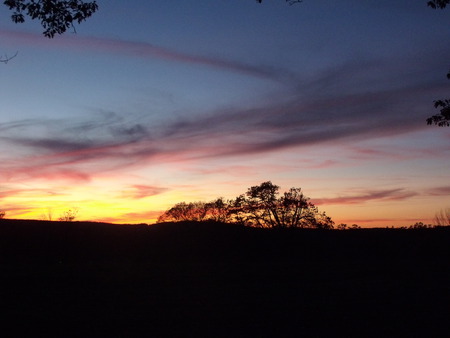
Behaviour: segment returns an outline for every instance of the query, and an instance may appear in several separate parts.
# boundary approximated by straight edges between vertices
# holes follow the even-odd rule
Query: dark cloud
[[[441,187],[435,187],[427,190],[426,193],[433,196],[445,196],[449,198],[449,205],[450,203],[450,186],[445,186]]]
[[[11,140],[18,145],[25,146],[29,148],[34,148],[43,149],[47,151],[54,152],[66,152],[75,151],[88,148],[91,146],[92,142],[85,140],[75,141],[62,138],[38,138],[40,139],[32,138],[26,138],[16,137]]]
[[[38,34],[0,30],[0,37],[24,42],[29,46],[31,45],[48,48],[62,47],[79,50],[84,49],[88,49],[109,54],[113,53],[125,55],[131,55],[139,58],[148,59],[160,59],[173,62],[185,63],[209,67],[216,69],[284,83],[289,82],[296,77],[296,74],[284,69],[263,65],[254,65],[232,60],[209,56],[191,54],[145,42],[127,41],[128,40],[88,37],[78,37],[75,39],[68,36],[59,37],[57,42],[53,43],[40,38]]]
[[[127,126],[117,126],[111,127],[111,132],[114,137],[117,137],[121,139],[125,138],[131,142],[136,142],[141,140],[148,139],[150,138],[150,134],[146,126],[145,126],[141,124],[133,124],[135,125]]]
[[[122,116],[112,112],[99,112],[90,121],[46,120],[27,120],[0,124],[1,138],[6,142],[28,148],[36,166],[61,168],[69,165],[74,171],[78,165],[95,162],[96,166],[89,169],[101,171],[155,161],[185,158],[201,158],[259,154],[294,147],[334,143],[338,141],[353,142],[402,134],[428,128],[424,120],[432,111],[433,99],[445,95],[450,87],[446,81],[432,80],[432,76],[422,76],[437,68],[430,57],[413,62],[405,62],[397,66],[392,64],[392,60],[383,60],[347,64],[327,70],[313,78],[298,81],[289,89],[284,88],[265,98],[264,103],[245,109],[237,107],[211,111],[201,114],[187,111],[175,119],[168,117],[165,121],[153,122],[150,117],[126,115]],[[35,128],[45,128],[45,133],[34,133]]]
[[[314,203],[319,205],[342,204],[359,204],[364,203],[370,201],[378,200],[385,201],[393,201],[404,200],[413,197],[417,195],[417,193],[399,188],[401,189],[394,189],[374,191],[370,190],[365,192],[361,192],[361,193],[333,198],[314,199]]]

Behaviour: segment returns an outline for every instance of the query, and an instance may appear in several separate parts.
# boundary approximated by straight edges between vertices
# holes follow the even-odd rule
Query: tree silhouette
[[[98,6],[96,1],[88,2],[77,0],[5,0],[4,4],[14,11],[11,17],[14,23],[23,23],[25,20],[25,16],[29,16],[33,20],[39,20],[44,29],[43,34],[49,38],[53,38],[55,34],[62,34],[69,28],[75,30],[74,23],[80,23],[85,20],[98,10]]]
[[[230,221],[229,212],[229,203],[226,201],[221,197],[209,202],[203,202],[199,201],[190,203],[182,202],[176,204],[161,215],[157,221],[158,223],[165,222],[194,221],[201,221],[199,222],[210,220],[220,222],[226,222]]]
[[[66,211],[64,211],[58,219],[59,221],[70,222],[74,221],[78,214],[78,208],[73,208],[75,209],[70,209]]]
[[[192,202],[188,203],[184,202],[181,202],[176,204],[159,217],[157,222],[162,222],[173,221],[177,222],[182,221],[203,221],[206,215],[204,203],[200,202]]]
[[[279,187],[268,181],[256,186],[250,187],[245,195],[241,195],[234,199],[226,201],[221,197],[209,202],[181,202],[176,204],[165,212],[158,218],[157,222],[204,221],[214,221],[228,223],[235,223],[242,224],[247,226],[265,228],[314,228],[329,229],[333,228],[334,222],[323,212],[319,212],[317,207],[308,198],[304,196],[300,188],[292,188],[279,197]]]
[[[446,208],[448,209],[442,210],[435,215],[435,224],[438,226],[450,226],[450,208]]]
[[[304,196],[300,188],[292,188],[279,197],[279,186],[274,185],[270,180],[259,185],[249,188],[246,194],[242,195],[237,198],[231,211],[236,217],[240,221],[249,226],[267,228],[320,228],[329,229],[333,227],[334,222],[324,213],[320,213],[315,205],[308,198]]]
[[[431,224],[426,224],[422,222],[417,222],[409,226],[409,229],[423,229],[431,228],[435,227]]]
[[[5,55],[4,57],[0,57],[0,63],[4,63],[5,64],[7,63],[12,59],[17,56],[18,52],[17,52],[12,56]]]
[[[444,9],[449,3],[450,5],[450,0],[434,0],[432,1],[428,1],[427,5],[433,8],[434,9],[438,9],[436,8]]]
[[[442,127],[446,126],[450,126],[450,101],[449,99],[445,99],[443,100],[436,100],[434,103],[435,108],[440,108],[440,114],[437,114],[430,117],[426,120],[428,125],[434,124],[439,126]]]

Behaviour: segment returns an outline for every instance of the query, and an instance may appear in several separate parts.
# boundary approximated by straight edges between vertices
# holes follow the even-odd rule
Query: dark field
[[[303,230],[275,231],[244,228],[230,225],[189,223],[148,226],[123,226],[95,223],[71,223],[0,220],[1,310],[1,337],[8,337],[245,337],[399,337],[427,337],[450,336],[450,228],[406,230],[376,229],[336,231]]]

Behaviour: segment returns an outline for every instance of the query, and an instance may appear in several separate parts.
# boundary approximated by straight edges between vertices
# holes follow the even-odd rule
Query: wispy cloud
[[[143,219],[147,223],[154,223],[161,214],[164,213],[164,210],[159,211],[157,210],[151,210],[151,211],[127,213],[119,215],[116,217],[104,217],[99,220],[104,222],[123,223],[131,223],[142,222]]]
[[[168,190],[167,188],[157,186],[143,185],[134,185],[124,191],[122,195],[126,198],[139,199],[141,199],[147,197],[158,195]]]
[[[281,82],[289,82],[297,75],[285,69],[263,65],[255,65],[222,58],[202,55],[191,54],[176,50],[176,49],[159,46],[146,42],[132,41],[117,39],[94,37],[78,37],[63,36],[53,40],[46,39],[38,34],[19,32],[14,31],[0,30],[0,38],[9,39],[25,43],[29,46],[31,45],[48,48],[69,48],[77,51],[86,50],[103,53],[124,55],[147,59],[161,59],[167,61],[204,66],[224,71],[232,72],[259,78]]]
[[[15,197],[21,196],[22,197],[26,196],[30,197],[37,196],[61,196],[64,194],[54,192],[50,190],[44,189],[29,188],[23,187],[25,188],[13,189],[0,189],[0,199]]]
[[[425,123],[433,99],[447,92],[449,88],[448,83],[422,77],[423,69],[413,76],[403,79],[399,76],[404,70],[401,64],[395,74],[390,60],[381,60],[377,62],[359,63],[337,67],[312,79],[299,81],[291,88],[281,93],[274,93],[272,99],[251,108],[236,108],[219,109],[200,114],[187,111],[176,118],[156,122],[146,117],[138,119],[109,112],[97,114],[89,120],[45,120],[31,119],[0,124],[1,142],[18,151],[3,155],[5,159],[0,164],[0,175],[60,175],[82,180],[89,180],[89,175],[124,167],[197,158],[219,158],[229,156],[247,156],[266,153],[296,147],[344,143],[355,148],[355,156],[397,156],[388,152],[371,150],[356,146],[358,141],[393,136],[429,128]],[[134,53],[145,53],[147,47],[138,44]],[[420,68],[433,60],[424,59],[414,65]],[[327,160],[318,165],[324,167],[334,165],[333,161]],[[389,78],[395,78],[389,86],[384,85]],[[115,46],[109,39],[105,46]],[[148,47],[148,54],[153,49]]]
[[[450,186],[444,186],[440,187],[435,187],[427,190],[426,193],[433,196],[447,196],[449,199],[449,205],[450,203]]]
[[[319,205],[326,204],[324,205],[341,204],[345,205],[352,204],[359,204],[377,200],[380,201],[393,201],[404,200],[418,195],[416,192],[408,191],[399,187],[398,189],[392,189],[373,191],[372,190],[350,195],[342,196],[331,198],[314,199],[314,203]]]

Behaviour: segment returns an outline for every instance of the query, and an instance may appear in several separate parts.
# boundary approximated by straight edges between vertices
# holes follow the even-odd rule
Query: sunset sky
[[[349,0],[339,1],[306,0],[290,7],[284,1],[224,0],[167,1],[159,0],[98,0],[99,11],[72,32],[50,39],[43,37],[40,25],[30,20],[20,25],[12,23],[6,6],[0,5],[0,54],[17,56],[6,64],[0,64],[0,209],[6,211],[6,218],[40,218],[51,213],[55,219],[65,210],[79,208],[79,220],[104,221],[122,223],[153,223],[162,212],[177,202],[207,200],[218,197],[233,198],[246,191],[248,187],[270,180],[285,190],[297,186],[337,223],[355,223],[365,226],[410,225],[417,221],[432,222],[435,213],[450,206],[450,129],[426,125],[426,118],[438,112],[433,107],[433,100],[450,97],[450,82],[445,78],[450,66],[450,10],[432,10],[426,6],[426,0],[372,1]]]

